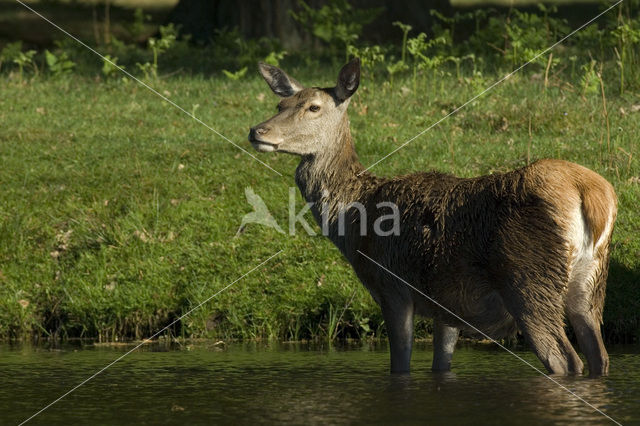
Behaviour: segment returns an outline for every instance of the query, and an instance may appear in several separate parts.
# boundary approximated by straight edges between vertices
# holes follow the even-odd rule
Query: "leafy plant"
[[[505,51],[505,57],[513,67],[533,59],[538,52],[546,47],[547,41],[547,32],[543,24],[543,19],[539,15],[531,13],[521,12],[516,9],[513,11],[514,17],[506,22],[505,29],[508,42],[508,47]],[[536,61],[539,64],[543,64],[544,58],[539,57]]]
[[[22,50],[22,44],[21,40],[16,42],[10,43],[5,46],[0,53],[0,70],[4,62],[13,62],[15,58],[19,56]]]
[[[465,77],[464,80],[466,84],[470,86],[473,94],[476,94],[486,89],[488,84],[488,80],[481,71],[475,69],[472,73],[471,77]]]
[[[506,21],[503,15],[494,16],[478,17],[476,21],[476,29],[465,43],[468,51],[474,52],[477,56],[481,55],[485,57],[497,57],[502,58],[506,52],[508,40],[505,36],[504,31]],[[496,11],[490,10],[487,15]],[[480,27],[480,22],[484,23]]]
[[[542,20],[544,24],[544,27],[547,33],[547,42],[551,43],[556,40],[561,36],[567,33],[569,29],[566,19],[550,16],[558,12],[558,7],[555,5],[547,5],[540,3],[536,5],[542,13]]]
[[[475,21],[475,32],[485,31],[481,23],[486,21],[487,17],[494,9],[477,9],[473,11],[464,13],[456,12],[451,16],[446,16],[434,9],[429,12],[437,20],[432,26],[431,30],[434,38],[444,37],[451,49],[449,55],[453,57],[462,56],[467,52],[464,51],[466,42],[458,41],[454,44],[454,40],[456,33],[456,28],[464,22],[467,27],[469,21]],[[468,49],[467,51],[475,52],[475,49]]]
[[[143,64],[139,63],[135,63],[138,68],[143,74],[145,79],[148,80],[153,78],[157,78],[157,67],[154,67],[153,63],[147,62]]]
[[[138,39],[143,36],[145,29],[145,22],[151,21],[151,16],[144,14],[144,11],[140,8],[135,8],[133,16],[133,21],[130,25],[128,29],[131,36],[134,40]]]
[[[234,81],[236,81],[242,78],[246,73],[248,69],[246,66],[241,69],[235,72],[231,72],[227,70],[222,70],[224,75],[228,78]]]
[[[73,61],[70,60],[68,54],[63,51],[56,55],[48,50],[45,50],[45,59],[48,67],[52,74],[55,76],[70,74],[76,65]]]
[[[350,56],[359,57],[363,68],[365,68],[373,80],[374,76],[374,70],[377,65],[384,62],[385,58],[385,53],[382,47],[378,45],[370,46],[366,46],[361,48],[351,45],[348,48],[348,53]]]
[[[473,13],[468,13],[462,14],[457,12],[451,17],[446,16],[434,9],[430,10],[430,14],[445,25],[444,26],[437,22],[432,25],[432,31],[435,38],[440,37],[445,37],[448,44],[452,45],[453,37],[455,33],[455,29],[457,24],[463,21],[470,19],[474,16]]]
[[[406,59],[407,41],[408,34],[412,28],[412,26],[403,23],[399,21],[395,21],[392,25],[397,27],[400,28],[403,33],[403,37],[401,49],[401,61],[406,63]]]
[[[366,9],[362,8],[355,8],[346,0],[330,0],[319,9],[314,9],[302,0],[299,0],[300,12],[290,11],[293,18],[300,23],[313,35],[328,44],[328,45],[334,55],[342,49],[348,60],[348,47],[354,43],[362,32],[363,26],[371,22],[382,12],[381,8]]]
[[[22,51],[22,41],[7,44],[0,54],[0,67],[4,61],[11,62],[18,65],[20,80],[22,80],[25,67],[26,68],[31,68],[36,75],[38,73],[38,69],[34,61],[34,58],[36,54],[35,50]]]
[[[272,51],[264,58],[264,62],[271,65],[275,66],[279,66],[280,65],[280,61],[288,54],[287,51]]]
[[[596,68],[597,63],[595,60],[591,60],[588,64],[584,64],[581,68],[583,72],[581,79],[582,93],[583,96],[590,94],[598,93],[600,88],[600,82]]]
[[[388,74],[389,72],[390,79],[389,83],[392,88],[393,86],[393,78],[395,74],[400,73],[409,69],[406,60],[407,41],[407,37],[409,32],[412,28],[410,25],[404,24],[399,21],[397,21],[392,24],[399,28],[403,33],[403,38],[401,48],[401,59],[396,62],[392,62],[386,67]]]
[[[522,12],[516,9],[513,10],[513,16],[506,21],[505,27],[507,46],[504,53],[507,60],[514,67],[525,62],[532,61],[536,56],[553,42],[559,33],[565,33],[568,29],[566,20],[557,18],[550,17],[548,13],[553,13],[557,12],[557,7],[548,7],[543,5],[539,5],[539,9],[543,12],[542,16],[535,13]],[[546,65],[544,55],[536,58],[534,62],[542,66]]]
[[[393,87],[393,78],[395,74],[405,71],[408,69],[408,65],[404,62],[402,60],[395,62],[391,62],[386,68],[388,72],[390,77],[390,81],[389,82],[391,87]]]
[[[625,69],[632,73],[637,74],[637,59],[635,50],[635,46],[640,43],[640,21],[627,20],[629,21],[622,21],[620,25],[611,32],[612,37],[617,45],[616,49],[617,63],[620,70],[620,92],[624,94],[625,82]]]
[[[266,37],[262,37],[259,39],[251,39],[243,36],[237,28],[232,29],[216,30],[214,39],[211,47],[212,51],[212,56],[223,58],[232,58],[231,63],[237,66],[244,66],[250,64],[255,64],[256,61],[261,60],[280,61],[289,53],[282,50],[280,43],[274,39]]]
[[[13,58],[13,62],[17,64],[19,68],[19,73],[21,80],[23,76],[23,71],[25,67],[31,68],[36,75],[38,73],[38,69],[33,59],[36,53],[36,50],[29,50],[24,52],[22,51],[19,52],[16,57]]]
[[[113,57],[109,55],[105,55],[102,66],[101,71],[104,77],[107,79],[117,78],[119,76],[120,70],[125,68],[125,66],[118,63],[118,57]],[[129,80],[123,76],[122,79],[123,82],[127,82]]]
[[[159,27],[160,37],[159,39],[151,38],[149,40],[149,46],[153,52],[154,56],[154,64],[157,68],[157,63],[158,55],[167,51],[175,42],[177,38],[178,34],[178,29],[172,24],[167,25]]]
[[[443,36],[428,40],[426,33],[421,33],[416,37],[412,38],[407,41],[407,47],[410,54],[414,57],[413,73],[414,91],[416,87],[417,71],[419,69],[429,69],[433,71],[433,79],[434,91],[437,78],[436,77],[438,67],[443,64],[445,60],[444,57],[436,53],[429,55],[429,50],[436,46],[446,44],[447,40]]]
[[[612,42],[609,31],[605,28],[601,28],[597,25],[589,25],[576,33],[568,41],[577,48],[577,52],[583,54],[587,51],[590,56],[594,56],[601,60],[605,60],[605,48],[609,47],[608,44]]]
[[[149,38],[148,42],[148,46],[151,50],[153,55],[153,60],[150,64],[149,62],[143,64],[137,63],[138,68],[142,71],[147,79],[151,78],[156,79],[158,76],[158,57],[172,47],[176,41],[178,34],[177,28],[173,24],[169,24],[166,26],[159,26],[160,38]]]

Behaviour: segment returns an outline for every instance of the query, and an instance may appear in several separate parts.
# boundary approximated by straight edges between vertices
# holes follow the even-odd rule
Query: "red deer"
[[[361,281],[381,308],[389,338],[392,373],[409,372],[413,335],[414,313],[434,319],[434,344],[433,371],[449,370],[459,331],[472,332],[459,317],[496,340],[520,332],[550,374],[581,374],[584,366],[564,331],[566,317],[572,326],[592,376],[608,373],[609,361],[600,330],[608,269],[610,241],[618,206],[614,189],[602,176],[577,164],[548,158],[516,170],[473,178],[461,178],[433,171],[389,178],[374,176],[359,162],[350,133],[347,106],[360,81],[360,61],[356,58],[341,69],[335,88],[305,87],[278,68],[261,62],[258,69],[272,90],[281,98],[276,115],[251,129],[248,140],[261,152],[283,152],[301,156],[294,178],[304,198],[311,203],[315,220],[321,224],[325,205],[328,220],[327,235],[350,263]],[[382,202],[396,203],[400,216],[400,232],[380,236],[371,230],[372,217],[362,233],[360,216],[349,210],[343,232],[338,232],[337,220],[342,208],[356,202],[365,206],[367,213],[382,214],[375,206]],[[365,256],[372,258],[456,314],[450,315],[392,275],[380,269]]]

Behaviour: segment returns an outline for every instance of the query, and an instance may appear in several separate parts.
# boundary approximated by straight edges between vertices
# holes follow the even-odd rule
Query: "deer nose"
[[[260,135],[261,136],[262,136],[269,132],[270,128],[262,126],[258,126],[250,129],[249,140],[252,141],[256,141]]]

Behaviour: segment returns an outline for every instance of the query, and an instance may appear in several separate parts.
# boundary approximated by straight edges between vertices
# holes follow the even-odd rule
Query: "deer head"
[[[278,104],[278,114],[250,129],[249,140],[255,149],[262,152],[280,151],[303,156],[317,154],[338,149],[336,145],[339,138],[339,132],[343,130],[345,122],[348,124],[346,111],[351,97],[358,88],[360,76],[360,60],[356,57],[343,67],[339,73],[336,86],[332,88],[304,87],[297,81],[278,68],[264,63],[259,63],[259,69],[263,77],[274,93],[282,98]]]

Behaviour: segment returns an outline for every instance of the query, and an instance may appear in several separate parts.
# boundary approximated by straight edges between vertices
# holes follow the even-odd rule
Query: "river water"
[[[55,425],[80,424],[249,424],[262,423],[323,424],[567,424],[615,424],[605,416],[502,349],[488,344],[464,343],[456,349],[452,373],[435,374],[430,371],[431,347],[427,342],[415,344],[411,376],[392,376],[388,374],[388,348],[384,342],[361,342],[330,345],[293,343],[217,344],[211,342],[186,345],[149,344],[140,348],[30,420],[29,424]],[[55,349],[21,345],[0,345],[0,424],[19,424],[129,350],[134,346],[107,346],[84,344],[69,344]],[[621,424],[640,424],[640,348],[636,346],[610,347],[611,372],[608,377],[593,379],[582,377],[554,377],[557,381]],[[523,349],[514,349],[515,353],[542,369],[534,355]]]

